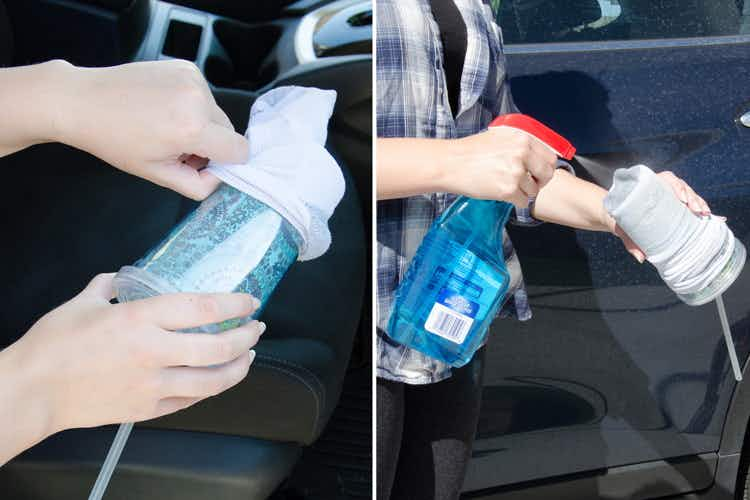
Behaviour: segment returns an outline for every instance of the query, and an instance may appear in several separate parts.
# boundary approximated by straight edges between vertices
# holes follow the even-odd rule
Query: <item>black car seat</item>
[[[249,376],[233,389],[182,412],[135,426],[106,498],[135,498],[132,488],[148,492],[148,498],[205,498],[207,490],[219,494],[219,498],[250,500],[267,498],[291,471],[303,446],[317,439],[336,405],[361,314],[365,292],[366,248],[361,205],[350,174],[344,164],[347,192],[331,220],[333,243],[327,254],[314,261],[295,264],[281,283],[263,316],[269,327],[256,349],[257,357]],[[5,286],[0,287],[2,341],[6,345],[20,336],[40,315],[71,297],[97,272],[112,271],[138,258],[177,222],[182,202],[179,196],[112,169],[94,158],[61,145],[39,146],[1,160],[4,168],[13,173],[14,190],[0,201],[3,230],[15,237],[0,249],[0,258],[12,263],[5,276]],[[0,468],[0,485],[10,498],[35,498],[46,500],[85,497],[114,434],[114,428],[67,431],[50,438]],[[229,101],[217,94],[220,105],[246,115],[250,104],[248,96],[232,92]]]
[[[13,36],[7,10],[4,3],[0,0],[0,67],[4,67],[8,66],[12,63],[13,53]]]

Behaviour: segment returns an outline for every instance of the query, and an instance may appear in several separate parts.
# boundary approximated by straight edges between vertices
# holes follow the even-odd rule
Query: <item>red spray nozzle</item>
[[[576,149],[569,141],[545,125],[531,117],[526,115],[525,114],[508,114],[499,116],[490,123],[489,127],[505,126],[515,128],[525,132],[535,137],[546,144],[557,153],[557,155],[567,160],[571,160],[575,153]]]

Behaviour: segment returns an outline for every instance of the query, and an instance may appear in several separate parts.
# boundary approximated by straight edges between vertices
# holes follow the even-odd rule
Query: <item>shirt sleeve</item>
[[[535,200],[530,199],[529,205],[524,208],[520,208],[514,207],[509,219],[509,223],[518,226],[534,227],[542,224],[545,222],[535,218],[531,214]],[[572,166],[566,161],[562,159],[558,159],[556,168],[563,168],[573,175],[575,176],[575,172]]]

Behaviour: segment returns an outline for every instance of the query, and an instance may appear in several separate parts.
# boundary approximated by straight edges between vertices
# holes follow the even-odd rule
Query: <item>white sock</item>
[[[707,288],[726,266],[733,253],[735,238],[725,222],[715,216],[699,217],[675,196],[671,188],[659,179],[653,171],[642,164],[626,169],[619,169],[615,172],[613,184],[604,200],[605,208],[629,237],[641,248],[667,285],[678,295],[688,295],[697,293]]]
[[[345,182],[339,166],[325,148],[328,124],[336,99],[336,91],[304,87],[287,86],[274,89],[259,97],[252,106],[246,135],[249,143],[249,159],[245,164],[233,165],[210,164],[209,171],[224,182],[273,208],[299,232],[303,240],[299,255],[301,261],[313,259],[325,253],[331,242],[328,221],[344,194]]]

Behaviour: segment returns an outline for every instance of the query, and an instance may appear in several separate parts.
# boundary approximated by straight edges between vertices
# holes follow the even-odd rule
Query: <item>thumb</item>
[[[204,127],[192,153],[217,163],[240,164],[247,162],[249,152],[249,146],[246,138],[230,128],[211,122]]]
[[[642,264],[646,259],[646,255],[640,248],[622,229],[618,224],[615,224],[614,230],[614,234],[620,238],[625,248],[638,262]]]
[[[638,248],[636,247],[637,248],[627,249],[630,254],[640,263],[643,264],[646,258],[645,254]]]
[[[207,197],[219,187],[220,180],[210,173],[207,169],[197,170],[190,166],[179,162],[172,162],[159,167],[163,169],[162,178],[168,179],[163,185],[187,197],[197,201],[201,201]]]
[[[641,264],[645,261],[646,257],[645,253],[626,235],[624,233],[621,237],[623,243],[627,251]]]

